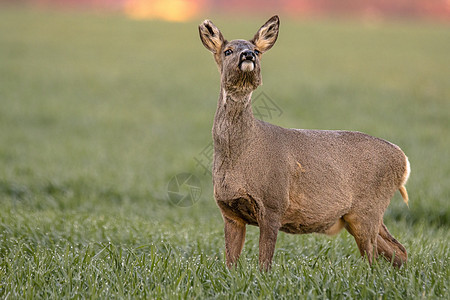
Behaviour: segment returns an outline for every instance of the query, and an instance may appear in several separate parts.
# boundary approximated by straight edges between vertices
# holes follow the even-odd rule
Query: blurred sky
[[[21,4],[67,8],[100,9],[122,11],[129,16],[136,19],[160,19],[170,21],[187,21],[200,15],[208,13],[257,14],[282,14],[296,16],[339,16],[378,19],[391,18],[421,18],[445,21],[450,21],[450,0],[324,0],[215,0],[0,0],[0,3]]]

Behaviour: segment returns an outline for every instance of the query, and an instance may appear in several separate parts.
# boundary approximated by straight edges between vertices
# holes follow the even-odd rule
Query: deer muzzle
[[[255,67],[256,55],[253,51],[249,50],[245,50],[240,54],[239,67],[241,71],[245,72],[249,72],[253,71]]]

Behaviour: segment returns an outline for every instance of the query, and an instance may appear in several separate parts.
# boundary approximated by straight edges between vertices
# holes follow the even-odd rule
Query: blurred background
[[[240,1],[236,0],[1,0],[11,4],[27,4],[50,7],[88,9],[101,9],[115,11],[122,11],[130,17],[140,19],[152,18],[173,21],[186,21],[203,14],[219,13],[248,14],[273,13],[284,14],[297,17],[302,16],[349,16],[361,18],[427,18],[437,20],[450,20],[450,2],[446,0],[398,0],[394,1],[384,0],[344,0],[340,1],[328,0],[259,0]]]
[[[196,191],[200,205],[194,205],[190,212],[201,214],[206,209],[218,214],[212,199],[210,168],[212,158],[210,133],[219,86],[219,77],[212,57],[199,41],[197,25],[206,18],[212,19],[228,39],[251,37],[271,15],[280,14],[281,30],[277,45],[264,56],[262,71],[265,84],[255,92],[254,98],[263,100],[253,105],[256,117],[285,127],[358,130],[387,139],[401,146],[410,158],[413,171],[410,184],[411,210],[405,215],[401,201],[393,201],[389,214],[414,221],[425,215],[430,222],[449,224],[448,200],[450,187],[449,141],[450,81],[450,0],[302,0],[298,1],[172,0],[2,0],[0,4],[0,143],[0,191],[9,199],[28,199],[30,206],[58,206],[90,210],[96,204],[114,201],[136,203],[143,200],[151,211],[177,219],[179,214],[169,210],[168,191],[169,181],[181,173],[196,174],[202,184],[202,192]]]
[[[411,214],[404,214],[401,202],[393,201],[391,214],[417,221],[425,214],[430,221],[447,224],[449,214],[448,203],[450,180],[449,152],[450,0],[302,0],[298,1],[172,0],[2,0],[0,4],[0,111],[1,115],[0,190],[9,198],[29,199],[34,204],[90,208],[93,204],[79,195],[88,195],[97,202],[150,200],[147,207],[163,206],[159,212],[168,212],[168,182],[179,173],[197,174],[203,186],[201,209],[211,208],[217,214],[212,198],[210,168],[212,158],[210,133],[220,81],[212,57],[200,43],[196,26],[205,18],[212,19],[228,39],[251,37],[271,15],[280,14],[281,32],[276,46],[264,56],[262,72],[265,84],[256,91],[254,98],[263,95],[254,109],[258,117],[285,127],[359,130],[398,143],[410,157],[413,171],[411,178]]]

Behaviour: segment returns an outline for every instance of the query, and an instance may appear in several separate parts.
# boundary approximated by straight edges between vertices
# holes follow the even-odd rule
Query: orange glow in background
[[[198,1],[180,0],[128,0],[125,2],[124,11],[130,17],[136,19],[158,19],[175,22],[181,22],[189,20],[198,14],[200,10],[200,5]]]
[[[418,19],[422,18],[432,20],[450,21],[450,0],[324,0],[200,0],[5,0],[0,0],[0,4],[5,3],[14,3],[72,9],[90,9],[110,11],[121,11],[129,17],[135,19],[157,19],[174,22],[183,22],[204,16],[214,14],[242,15],[261,14],[265,16],[275,14],[289,15],[294,18],[300,18],[305,16],[320,17],[335,16],[354,17],[362,19],[393,19],[397,18],[404,19]]]

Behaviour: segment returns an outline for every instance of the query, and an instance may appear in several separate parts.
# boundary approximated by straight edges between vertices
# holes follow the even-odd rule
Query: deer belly
[[[335,230],[333,228],[338,224],[340,224],[340,219],[334,220],[328,222],[320,223],[311,223],[291,222],[282,224],[280,230],[287,233],[296,234],[321,233],[332,235],[336,234],[342,227],[339,228],[339,230]],[[333,229],[332,232],[330,229]]]
[[[340,203],[338,202],[332,203],[325,201],[314,201],[315,203],[308,201],[300,201],[298,202],[291,202],[282,219],[280,231],[281,230],[288,233],[298,234],[317,233],[333,234],[341,230],[340,221],[341,217],[347,213],[351,207],[349,203]]]

